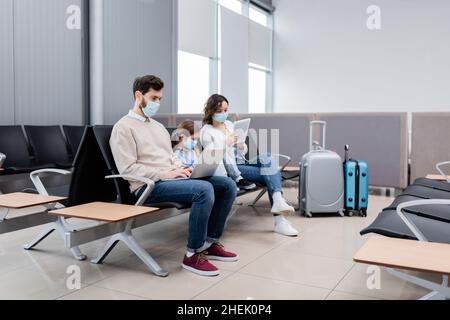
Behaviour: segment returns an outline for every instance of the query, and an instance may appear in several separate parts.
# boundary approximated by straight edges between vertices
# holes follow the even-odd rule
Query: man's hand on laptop
[[[189,178],[192,173],[192,169],[190,168],[181,168],[168,172],[163,178],[163,180],[174,179],[185,178]]]

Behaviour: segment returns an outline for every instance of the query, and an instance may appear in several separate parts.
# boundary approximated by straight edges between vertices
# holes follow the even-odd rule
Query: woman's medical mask
[[[228,117],[228,113],[217,113],[213,116],[213,120],[220,123],[225,123],[227,121]]]

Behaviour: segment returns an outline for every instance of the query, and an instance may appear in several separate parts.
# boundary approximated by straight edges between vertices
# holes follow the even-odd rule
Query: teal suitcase
[[[359,161],[348,158],[349,146],[346,146],[345,155],[344,171],[345,181],[345,214],[351,216],[357,214],[366,217],[367,213],[369,196],[368,167],[367,163],[363,161]]]

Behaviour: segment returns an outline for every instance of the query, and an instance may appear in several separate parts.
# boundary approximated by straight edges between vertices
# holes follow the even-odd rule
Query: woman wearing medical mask
[[[240,165],[236,165],[236,155],[243,159],[249,148],[244,144],[237,144],[237,136],[234,131],[234,126],[232,122],[228,121],[229,103],[225,97],[214,93],[208,100],[204,112],[204,126],[200,133],[200,139],[204,148],[214,148],[216,149],[225,148],[232,151],[227,154],[233,154],[233,160],[238,170],[240,178],[247,183],[256,183],[266,186],[271,204],[271,212],[274,216],[275,224],[274,231],[285,236],[297,236],[298,232],[283,215],[295,212],[295,209],[287,203],[282,194],[282,180],[280,171],[275,166],[270,155],[261,155],[256,159],[247,164]],[[227,175],[223,171],[222,175]]]

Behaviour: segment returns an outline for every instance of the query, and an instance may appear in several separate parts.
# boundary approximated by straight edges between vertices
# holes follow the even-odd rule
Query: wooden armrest
[[[435,273],[442,275],[450,275],[450,244],[444,244],[392,238],[378,236],[374,236],[368,240],[353,258],[355,262],[372,265],[377,265],[390,268],[394,268]]]
[[[441,181],[445,181],[444,177],[441,175],[429,174],[431,175],[427,175],[426,178],[432,180]],[[449,177],[450,179],[450,176]]]
[[[289,167],[285,167],[283,171],[299,171],[300,169],[299,167],[291,166],[287,166]]]
[[[69,218],[78,218],[106,222],[117,222],[132,219],[140,216],[159,211],[160,209],[156,208],[136,206],[118,204],[112,203],[94,202],[86,204],[67,208],[54,210],[50,211],[49,214]]]
[[[66,197],[44,196],[36,194],[24,193],[12,193],[0,195],[0,207],[12,209],[21,209],[36,206],[52,203],[59,202],[67,199]]]

